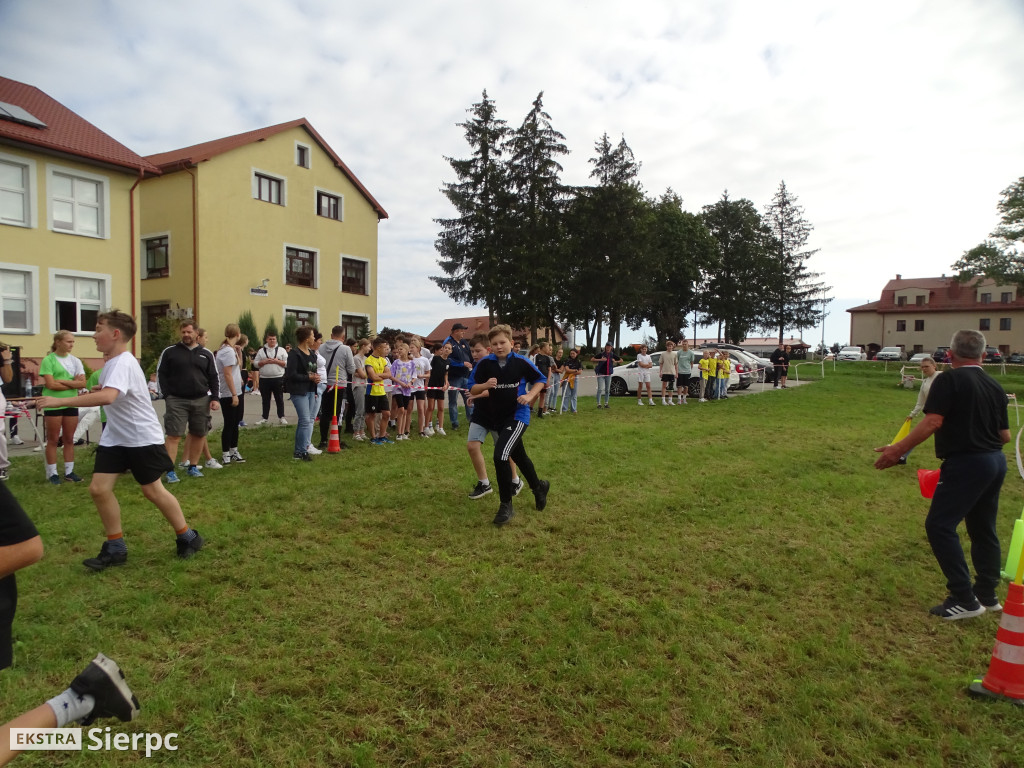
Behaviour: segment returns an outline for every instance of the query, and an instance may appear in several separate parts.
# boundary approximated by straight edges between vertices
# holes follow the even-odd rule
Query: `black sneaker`
[[[479,499],[491,493],[493,489],[491,484],[485,485],[481,482],[478,482],[473,490],[468,497],[471,499]]]
[[[984,613],[986,609],[976,598],[971,605],[966,605],[949,596],[942,604],[932,607],[929,612],[933,615],[938,616],[945,620],[956,620],[978,616]]]
[[[294,459],[301,460],[307,462],[314,461],[308,452],[296,452],[292,455]]]
[[[65,482],[78,483],[83,482],[83,478],[82,478],[73,471],[65,474],[64,478]]]
[[[100,552],[97,557],[84,560],[83,565],[95,571],[101,571],[109,567],[123,565],[127,562],[127,551],[112,551],[111,546],[109,541],[103,543]]]
[[[192,529],[197,535],[190,541],[185,541],[181,539],[176,539],[177,556],[182,559],[189,559],[205,545],[204,540],[196,529]]]
[[[71,689],[80,696],[88,695],[94,698],[95,704],[91,712],[79,722],[83,725],[88,725],[98,718],[115,717],[123,722],[131,721],[138,715],[140,708],[138,700],[126,683],[124,674],[113,660],[100,653],[90,663],[71,683]]]
[[[550,486],[549,481],[541,480],[534,491],[536,507],[537,511],[541,511],[546,507],[547,496]]]
[[[329,445],[329,441],[325,440],[322,440],[319,442],[317,447],[321,450],[323,450],[327,449]]]
[[[502,502],[499,507],[499,509],[493,521],[493,525],[500,527],[510,521],[515,514],[513,507],[511,502]]]
[[[521,478],[517,478],[516,482],[513,485],[512,491],[514,496],[518,496],[525,487],[525,482]]]

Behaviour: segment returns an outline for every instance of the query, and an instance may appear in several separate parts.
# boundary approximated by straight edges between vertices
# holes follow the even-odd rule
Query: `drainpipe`
[[[182,168],[191,176],[192,194],[192,213],[193,217],[192,228],[193,263],[193,317],[198,323],[199,313],[198,257],[198,242],[197,223],[198,213],[197,190],[197,184],[195,175],[186,163],[182,162]]]
[[[131,303],[130,314],[136,316],[136,303],[137,299],[136,282],[136,237],[134,215],[135,217],[135,191],[143,179],[144,171],[140,166],[138,177],[129,191],[130,223],[130,249]],[[131,341],[131,351],[134,357],[136,354],[136,342],[138,334]]]

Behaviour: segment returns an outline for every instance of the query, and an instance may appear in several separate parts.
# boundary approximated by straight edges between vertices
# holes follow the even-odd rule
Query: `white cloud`
[[[811,246],[821,249],[813,264],[840,296],[875,298],[890,274],[938,275],[993,227],[999,191],[1024,172],[1020,127],[1024,122],[1024,17],[1013,2],[942,4],[872,0],[864,3],[640,0],[625,6],[611,0],[559,3],[524,0],[518,4],[422,3],[400,0],[384,6],[316,0],[256,4],[231,0],[164,3],[7,0],[0,4],[0,74],[37,85],[140,153],[162,151],[305,115],[392,215],[380,228],[380,321],[425,332],[444,315],[461,314],[426,277],[437,272],[433,219],[449,213],[439,186],[452,177],[443,155],[462,156],[467,150],[457,124],[485,87],[510,125],[518,124],[538,92],[573,153],[564,159],[566,183],[586,183],[594,141],[603,133],[625,136],[643,165],[642,182],[652,195],[672,186],[692,211],[717,200],[724,189],[764,207],[783,178],[816,227]]]

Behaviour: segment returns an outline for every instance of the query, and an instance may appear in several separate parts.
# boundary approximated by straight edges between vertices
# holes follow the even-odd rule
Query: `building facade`
[[[162,173],[143,182],[140,244],[142,324],[152,330],[156,318],[169,313],[194,317],[216,338],[227,323],[236,322],[245,310],[251,311],[257,328],[261,331],[272,316],[280,329],[287,316],[327,329],[340,323],[353,336],[363,324],[376,325],[377,225],[388,214],[306,120],[299,120],[147,157]]]
[[[1005,355],[1024,349],[1024,297],[1015,285],[998,285],[991,279],[977,278],[961,283],[956,277],[920,278],[906,279],[898,275],[883,288],[880,300],[846,310],[851,314],[851,343],[862,347],[871,354],[886,346],[898,346],[907,353],[932,352],[939,346],[948,346],[953,333],[963,328],[983,331],[989,345],[997,348]]]

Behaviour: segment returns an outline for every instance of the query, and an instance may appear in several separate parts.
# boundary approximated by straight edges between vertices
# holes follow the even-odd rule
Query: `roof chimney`
[[[896,276],[896,280],[900,280],[902,277],[902,275],[897,273]]]

